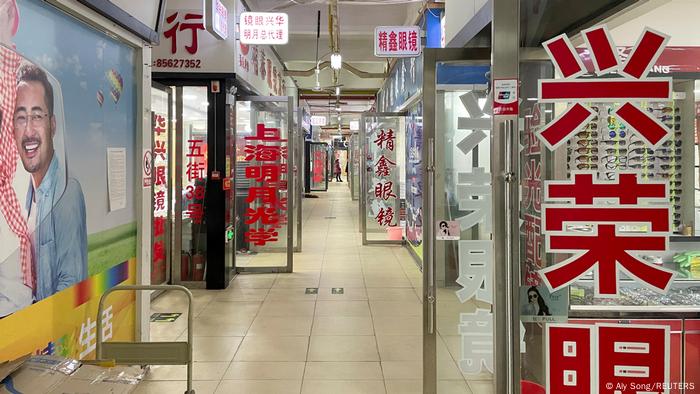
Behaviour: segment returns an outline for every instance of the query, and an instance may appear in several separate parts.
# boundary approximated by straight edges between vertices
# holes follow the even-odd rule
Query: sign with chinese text
[[[244,234],[246,242],[256,246],[261,247],[279,240],[279,230],[282,226],[287,224],[287,198],[282,196],[287,193],[287,152],[286,139],[281,139],[281,128],[266,127],[263,123],[258,123],[254,135],[246,137],[245,154],[245,160],[248,164],[245,169],[245,176],[250,183],[245,201],[248,205],[245,216],[244,224],[248,227]]]
[[[493,115],[518,115],[519,102],[518,91],[518,79],[496,79],[493,83],[494,87],[493,108]]]
[[[221,0],[205,0],[206,8],[205,6],[206,14],[206,30],[220,40],[226,40],[228,37],[228,10]]]
[[[420,27],[416,26],[379,26],[375,28],[374,41],[374,55],[377,57],[416,57],[421,55],[421,36]]]
[[[192,224],[202,224],[204,217],[204,204],[206,188],[207,162],[206,156],[207,152],[207,147],[203,139],[195,138],[191,138],[186,141],[187,143],[185,159],[186,163],[185,173],[187,184],[183,186],[185,190],[184,197],[184,217],[189,218]]]
[[[152,72],[203,73],[217,72],[231,74],[235,66],[235,55],[236,42],[234,34],[230,34],[224,39],[219,39],[207,30],[206,26],[210,21],[205,18],[204,0],[181,0],[179,1],[168,1],[164,17],[162,30],[159,45],[152,49]],[[219,26],[235,26],[234,13],[227,11],[227,24],[220,19]],[[232,9],[232,0],[210,0],[215,3],[220,3],[224,8]],[[214,14],[215,18],[210,19],[220,18],[224,15]]]
[[[240,14],[239,28],[240,32],[240,42],[243,44],[283,45],[287,44],[289,32],[289,22],[287,13],[259,12],[244,12]]]
[[[251,90],[262,96],[281,96],[285,94],[286,90],[286,83],[284,73],[284,67],[273,52],[270,46],[262,45],[251,45],[238,41],[236,44],[237,49],[235,67],[236,79],[250,86]],[[246,13],[247,10],[241,1],[237,1],[237,10],[238,14]]]
[[[620,393],[669,393],[672,386],[670,379],[670,330],[668,326],[601,323],[595,325],[563,324],[553,324],[546,325],[546,386],[548,394],[585,393],[615,394]]]
[[[645,261],[640,255],[644,253],[659,253],[668,250],[669,236],[672,232],[672,213],[669,201],[669,182],[663,179],[655,180],[641,172],[613,171],[613,176],[600,181],[594,166],[584,164],[586,171],[572,171],[570,181],[546,181],[542,218],[542,231],[545,236],[545,250],[550,253],[570,253],[572,257],[538,272],[551,291],[562,289],[592,270],[595,274],[595,295],[608,297],[619,295],[619,276],[624,274],[652,290],[663,293],[668,291],[675,272]],[[640,105],[672,99],[671,78],[647,78],[650,67],[662,51],[669,37],[646,28],[628,58],[622,64],[605,25],[583,30],[583,35],[589,47],[597,76],[615,72],[623,77],[611,78],[578,78],[587,72],[582,61],[566,35],[557,36],[543,44],[561,78],[539,80],[538,97],[541,102],[570,102],[568,109],[538,131],[537,136],[548,149],[555,149],[565,143],[587,124],[597,118],[597,110],[590,108],[588,103],[615,103],[608,115],[618,120],[640,143],[642,148],[658,148],[674,133]]]
[[[310,121],[312,126],[324,126],[327,124],[327,120],[326,116],[314,115],[313,117],[312,115]]]
[[[167,251],[166,242],[166,233],[169,201],[168,190],[169,175],[168,158],[168,127],[166,115],[153,112],[153,147],[151,155],[153,166],[153,201],[152,210],[153,214],[152,231],[152,250],[151,283],[156,284],[164,283],[167,279],[166,266]]]
[[[397,136],[393,127],[383,127],[379,126],[370,130],[367,137],[369,145],[371,171],[370,182],[368,216],[372,217],[379,227],[392,227],[398,225],[398,195],[399,191],[398,178],[399,171],[396,167],[396,140]]]

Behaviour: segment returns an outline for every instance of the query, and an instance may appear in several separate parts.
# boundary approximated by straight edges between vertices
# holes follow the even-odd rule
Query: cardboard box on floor
[[[76,360],[53,356],[26,356],[16,360],[0,364],[0,394],[32,394],[36,393],[57,394],[73,394],[96,393],[125,394],[131,393],[136,387],[143,377],[143,372],[140,368],[127,366],[105,367],[94,365],[82,364]]]

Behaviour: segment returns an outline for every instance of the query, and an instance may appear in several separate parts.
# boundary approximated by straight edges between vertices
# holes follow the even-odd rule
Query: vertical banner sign
[[[545,182],[542,219],[546,253],[570,253],[570,258],[538,271],[543,281],[552,292],[564,288],[588,273],[594,271],[595,297],[615,297],[620,295],[620,278],[622,274],[655,292],[667,293],[675,272],[646,261],[639,256],[643,253],[659,254],[668,251],[672,220],[668,179],[655,179],[644,171],[632,172],[615,164],[606,174],[597,172],[597,166],[584,162],[578,169],[583,171],[572,171],[570,180]],[[642,107],[672,100],[672,78],[647,78],[650,67],[661,53],[669,37],[646,28],[626,61],[622,64],[606,26],[597,26],[582,32],[591,54],[597,78],[578,78],[586,73],[583,62],[566,35],[558,36],[542,44],[562,78],[540,80],[538,90],[539,102],[570,104],[563,113],[537,131],[539,140],[551,150],[562,146],[590,122],[598,122],[598,107],[591,107],[586,103],[611,103],[607,115],[624,125],[625,132],[638,140],[642,150],[659,148],[674,132]],[[564,324],[547,326],[547,393],[669,393],[669,327],[630,325],[598,325],[592,328]],[[610,138],[619,138],[620,130],[610,130]],[[603,76],[609,73],[620,75],[609,78]]]
[[[167,277],[166,270],[166,231],[169,201],[168,190],[169,175],[168,170],[168,158],[167,143],[168,139],[167,122],[166,116],[163,114],[153,113],[153,147],[152,160],[154,169],[153,173],[153,222],[152,233],[153,239],[151,279],[151,284],[157,284],[164,283]]]
[[[240,14],[239,30],[240,28],[240,42],[243,44],[283,45],[287,44],[289,32],[289,20],[286,13],[256,12],[244,12]]]
[[[374,41],[374,55],[377,57],[416,57],[420,56],[422,49],[420,35],[420,27],[416,26],[379,26],[375,28]]]
[[[396,169],[396,159],[395,144],[396,136],[394,130],[390,128],[377,128],[372,134],[375,155],[373,162],[373,185],[372,195],[374,200],[372,205],[377,207],[374,218],[380,227],[396,226],[398,223],[398,213],[394,210],[397,206],[397,196],[396,192],[398,187],[396,180],[398,172]]]
[[[246,201],[249,206],[247,210],[245,224],[249,226],[244,235],[246,242],[259,246],[264,246],[268,243],[278,241],[278,229],[287,224],[287,198],[280,195],[287,190],[287,180],[282,179],[287,172],[287,164],[282,162],[287,160],[287,152],[286,139],[281,138],[280,128],[269,128],[261,123],[257,125],[255,136],[246,137],[245,158],[249,163],[245,170],[245,177],[251,181]],[[257,141],[255,145],[251,143]]]
[[[493,83],[494,98],[493,99],[493,115],[518,115],[519,102],[518,87],[519,80],[515,79],[496,79]]]

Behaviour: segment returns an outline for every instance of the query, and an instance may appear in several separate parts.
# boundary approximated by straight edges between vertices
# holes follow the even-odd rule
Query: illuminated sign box
[[[206,25],[207,31],[214,35],[217,39],[224,40],[228,39],[228,10],[220,0],[206,0],[206,5],[205,9],[206,15]]]
[[[324,116],[311,116],[311,125],[314,126],[325,126],[327,123],[327,118]]]

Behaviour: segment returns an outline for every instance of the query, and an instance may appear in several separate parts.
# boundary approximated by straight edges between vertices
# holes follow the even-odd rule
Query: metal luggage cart
[[[114,360],[114,364],[127,365],[187,365],[187,390],[184,394],[195,394],[192,384],[193,378],[193,320],[194,320],[192,303],[193,297],[189,289],[178,285],[121,285],[109,289],[103,293],[100,299],[97,318],[97,329],[96,356],[97,360]],[[101,317],[104,309],[104,302],[108,295],[115,291],[151,291],[154,290],[175,290],[184,292],[188,298],[188,338],[187,342],[103,342],[102,331],[102,321]]]

